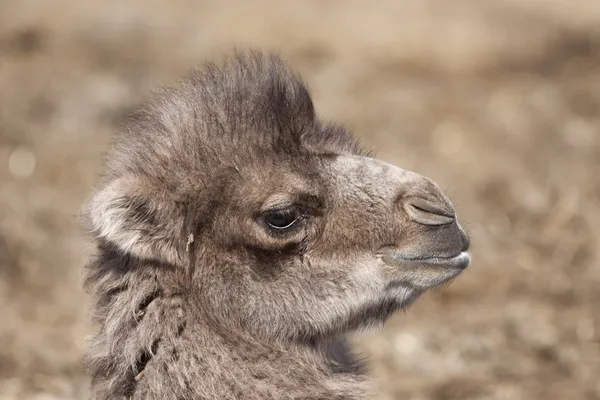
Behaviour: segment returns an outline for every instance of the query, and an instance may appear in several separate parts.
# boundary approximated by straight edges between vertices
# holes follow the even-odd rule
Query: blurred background
[[[600,1],[596,0],[321,0],[290,1],[94,0],[0,0],[0,399],[82,399],[87,397],[87,382],[79,363],[83,340],[88,330],[80,271],[91,249],[78,227],[77,214],[98,174],[107,141],[119,121],[159,85],[175,83],[191,66],[229,54],[234,46],[278,51],[309,83],[320,115],[346,124],[383,159],[434,178],[447,190],[473,239],[473,267],[450,286],[425,295],[409,311],[392,319],[382,332],[357,337],[357,346],[368,356],[386,399],[437,400],[470,399],[600,399]]]

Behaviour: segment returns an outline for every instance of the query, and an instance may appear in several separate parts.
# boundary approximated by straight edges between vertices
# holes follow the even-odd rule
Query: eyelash
[[[296,207],[292,208],[270,210],[263,213],[261,218],[266,225],[271,229],[278,232],[284,232],[292,229],[303,219],[303,215]]]

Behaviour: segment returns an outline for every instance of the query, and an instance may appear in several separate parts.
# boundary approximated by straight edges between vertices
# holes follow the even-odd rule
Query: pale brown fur
[[[431,180],[370,158],[344,128],[319,121],[305,85],[276,57],[253,52],[232,56],[221,67],[209,63],[175,88],[163,90],[128,121],[125,132],[117,137],[109,153],[106,175],[87,206],[86,216],[97,245],[97,254],[86,268],[86,286],[93,299],[92,311],[97,329],[86,349],[94,399],[333,399],[368,399],[368,380],[348,352],[342,335],[352,330],[384,322],[392,313],[407,306],[427,289],[452,279],[468,264],[468,240],[455,218],[453,206]]]

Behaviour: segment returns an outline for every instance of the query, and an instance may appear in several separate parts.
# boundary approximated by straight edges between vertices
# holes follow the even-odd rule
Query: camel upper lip
[[[378,254],[386,263],[393,265],[420,265],[435,266],[464,269],[471,263],[471,254],[465,250],[451,256],[417,256],[410,254],[406,254],[406,252],[396,248],[387,247],[379,251]]]

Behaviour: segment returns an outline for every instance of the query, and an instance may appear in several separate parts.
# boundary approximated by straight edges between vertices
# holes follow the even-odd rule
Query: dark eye
[[[263,214],[263,219],[268,226],[274,229],[279,230],[285,230],[290,228],[301,218],[297,210],[293,208],[289,209],[285,209],[279,210],[268,211]]]

